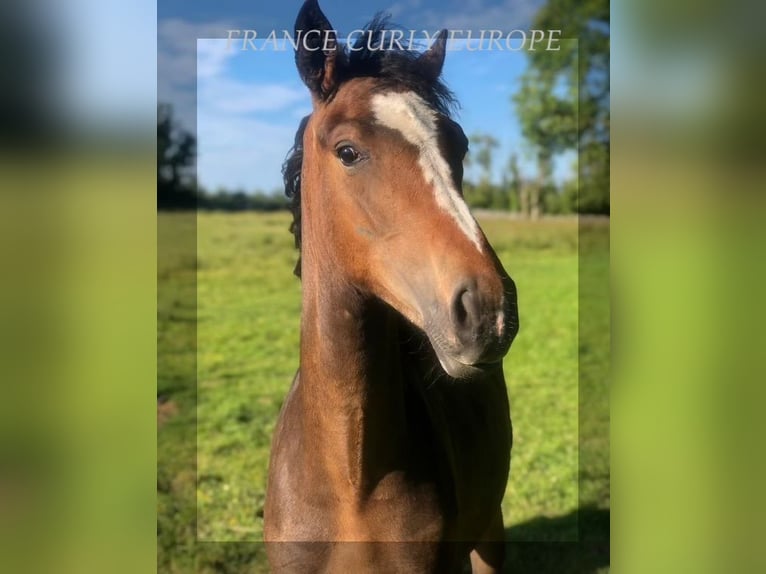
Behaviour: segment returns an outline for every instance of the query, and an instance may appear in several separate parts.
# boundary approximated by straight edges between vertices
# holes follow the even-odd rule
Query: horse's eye
[[[336,152],[337,156],[345,166],[350,166],[359,161],[361,155],[353,147],[348,145],[345,145],[339,148],[338,148]]]

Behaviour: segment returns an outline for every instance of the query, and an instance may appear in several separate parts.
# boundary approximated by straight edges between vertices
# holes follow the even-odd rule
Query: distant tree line
[[[208,191],[201,187],[196,180],[194,169],[196,154],[196,138],[182,127],[174,117],[172,104],[162,103],[158,105],[157,158],[157,201],[159,210],[184,210],[193,209],[231,211],[275,211],[289,208],[289,201],[280,190],[270,193],[258,190],[249,193],[244,190],[231,190],[219,189],[214,192]]]
[[[289,201],[281,190],[266,192],[262,190],[206,190],[199,185],[194,174],[196,151],[196,138],[181,127],[175,118],[171,104],[160,104],[158,108],[158,137],[157,141],[158,181],[158,210],[182,210],[195,209],[233,212],[240,211],[273,211],[289,209]],[[493,183],[491,178],[498,141],[489,134],[473,134],[470,139],[470,150],[465,159],[466,168],[475,167],[479,175],[473,179],[466,177],[463,188],[465,198],[470,207],[517,212],[523,216],[536,217],[542,213],[571,213],[577,209],[577,189],[573,182],[558,188],[550,180],[526,179],[521,176],[516,154],[510,157],[504,170],[500,183]]]
[[[258,190],[250,193],[240,190],[235,191],[221,190],[211,193],[204,190],[198,190],[197,209],[234,212],[241,211],[262,211],[269,212],[289,209],[290,202],[281,191],[269,193]]]
[[[499,147],[499,143],[492,135],[477,133],[469,137],[470,147],[464,162],[466,170],[472,169],[474,177],[466,176],[463,183],[463,191],[466,202],[474,208],[514,212],[525,218],[536,218],[543,214],[565,214],[578,212],[576,177],[559,185],[555,184],[550,176],[543,178],[526,178],[521,175],[518,157],[515,153],[511,155],[502,170],[499,183],[493,182],[491,177],[495,158],[495,150]]]

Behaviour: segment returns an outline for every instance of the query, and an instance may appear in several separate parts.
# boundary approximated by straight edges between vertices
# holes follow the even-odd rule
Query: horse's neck
[[[324,285],[320,294],[304,283],[303,312],[301,334],[301,386],[305,401],[306,417],[304,424],[317,455],[327,460],[327,470],[341,484],[354,486],[361,492],[368,490],[392,467],[400,461],[407,444],[404,387],[397,329],[399,321],[383,303],[363,298],[350,287]]]

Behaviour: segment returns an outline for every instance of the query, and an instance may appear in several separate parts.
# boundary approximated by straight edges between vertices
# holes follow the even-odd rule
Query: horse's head
[[[315,0],[306,1],[296,21],[297,69],[312,94],[313,114],[302,126],[302,140],[295,142],[301,164],[299,182],[294,159],[286,163],[287,188],[300,186],[300,218],[297,231],[302,239],[302,274],[305,282],[319,276],[350,285],[363,294],[381,299],[426,333],[445,371],[454,378],[465,378],[499,366],[518,328],[515,288],[462,198],[462,164],[468,141],[459,125],[449,118],[450,93],[439,79],[447,47],[445,30],[425,53],[381,49],[382,25],[378,21],[352,46],[342,47]]]

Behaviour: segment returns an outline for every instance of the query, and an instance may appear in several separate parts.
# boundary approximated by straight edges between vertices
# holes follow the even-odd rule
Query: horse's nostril
[[[461,290],[453,300],[452,310],[453,312],[453,320],[456,326],[460,327],[465,324],[468,317],[468,312],[465,299],[471,298],[467,290]]]
[[[508,312],[502,302],[499,306],[481,290],[475,282],[466,282],[454,291],[449,312],[450,332],[447,338],[453,345],[452,350],[462,363],[469,364],[492,363],[501,358],[507,351],[512,335]]]
[[[478,319],[479,313],[478,297],[474,289],[468,288],[459,288],[453,298],[452,309],[452,317],[453,325],[457,331],[460,338],[463,339],[471,335]]]

